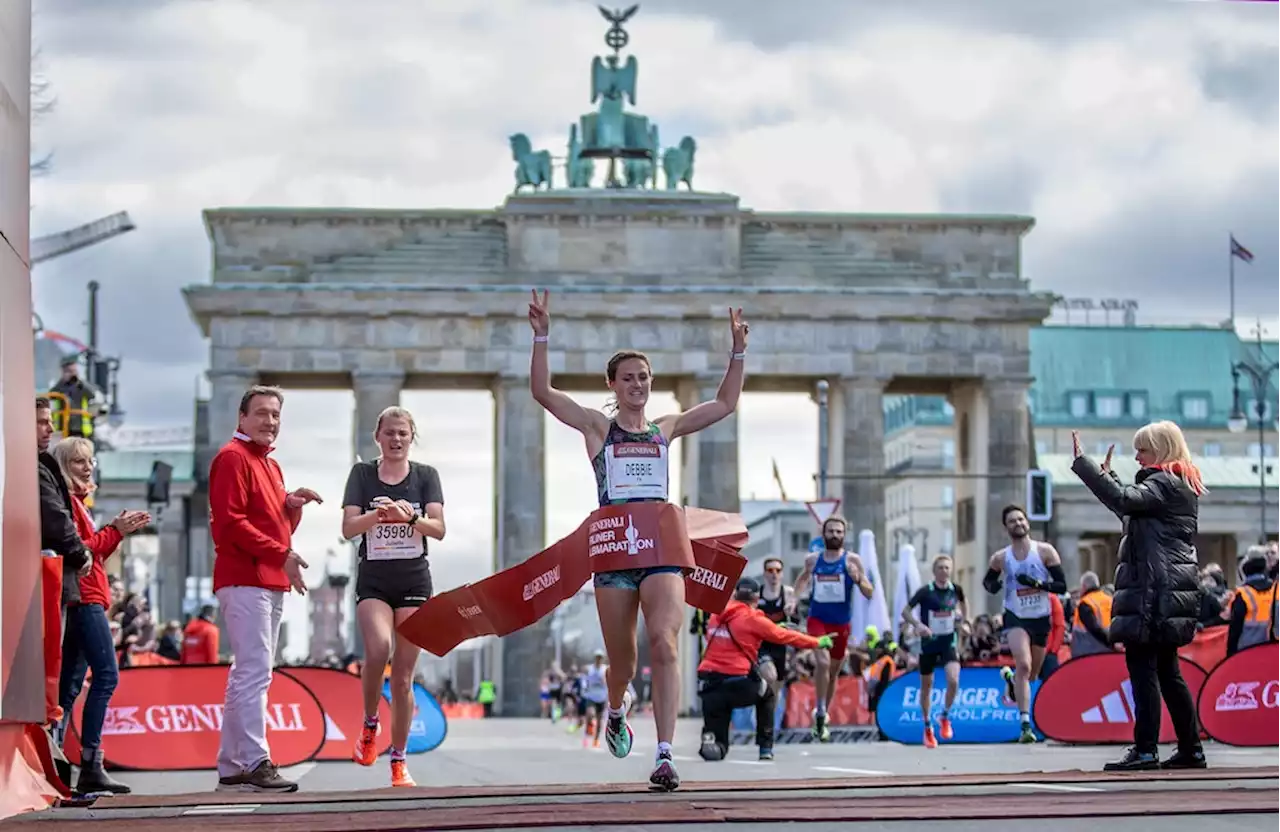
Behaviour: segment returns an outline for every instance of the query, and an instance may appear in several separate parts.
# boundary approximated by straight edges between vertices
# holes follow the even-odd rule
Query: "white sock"
[[[667,742],[659,742],[657,746],[656,758],[662,756],[664,752],[670,754],[672,749],[671,744]]]
[[[623,708],[615,708],[610,705],[607,709],[607,716],[610,718],[620,718],[625,716],[625,712]]]

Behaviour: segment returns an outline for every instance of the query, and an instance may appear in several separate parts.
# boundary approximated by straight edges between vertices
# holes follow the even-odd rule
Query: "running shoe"
[[[657,756],[654,768],[650,777],[650,782],[655,788],[666,791],[672,791],[678,788],[680,784],[680,779],[672,758],[671,751],[662,751]]]
[[[812,733],[815,738],[820,742],[826,743],[831,741],[831,737],[825,714],[819,715],[816,709],[812,712],[813,726]]]
[[[392,759],[390,763],[391,775],[391,785],[394,787],[413,787],[417,785],[409,773],[407,767],[407,761],[402,759]]]
[[[626,715],[630,708],[631,702],[630,694],[628,693],[623,696],[622,714],[617,716],[610,714],[607,719],[605,734],[605,740],[611,754],[617,758],[622,759],[629,755],[632,748],[634,737],[633,731],[627,720]]]
[[[761,761],[774,761],[774,753],[771,747],[761,747],[759,750],[759,755],[758,759]]]
[[[1009,702],[1016,703],[1015,674],[1012,668],[1006,666],[1001,668],[1000,674],[1006,685],[1006,697]]]
[[[938,744],[932,726],[927,726],[924,728],[923,739],[923,744],[925,748],[930,749],[936,748]]]
[[[362,727],[361,733],[356,742],[352,755],[352,760],[364,766],[371,766],[375,763],[377,756],[377,738],[380,732],[380,725],[368,726],[367,724]]]
[[[951,721],[948,717],[944,716],[939,719],[939,737],[944,740],[952,740],[954,735]]]
[[[1023,724],[1018,741],[1021,744],[1033,744],[1037,742],[1037,739],[1034,732],[1029,724]]]

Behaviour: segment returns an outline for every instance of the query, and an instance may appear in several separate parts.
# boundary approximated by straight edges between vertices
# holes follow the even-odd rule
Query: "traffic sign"
[[[823,525],[827,519],[834,515],[838,511],[841,504],[841,499],[822,499],[824,500],[808,501],[804,504],[819,527]]]

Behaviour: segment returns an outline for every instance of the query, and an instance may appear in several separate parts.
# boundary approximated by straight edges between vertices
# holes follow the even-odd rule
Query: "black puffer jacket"
[[[1092,459],[1083,456],[1076,459],[1071,469],[1104,505],[1122,519],[1124,526],[1116,574],[1110,634],[1113,643],[1184,646],[1195,637],[1201,591],[1194,539],[1198,529],[1198,496],[1183,480],[1160,469],[1146,468],[1139,470],[1134,485],[1123,486],[1113,473],[1104,473]]]

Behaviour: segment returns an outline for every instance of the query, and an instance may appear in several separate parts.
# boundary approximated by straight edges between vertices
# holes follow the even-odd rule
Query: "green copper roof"
[[[1139,426],[1154,420],[1170,419],[1186,427],[1225,427],[1233,404],[1231,367],[1234,362],[1276,362],[1277,342],[1263,342],[1261,360],[1256,343],[1241,340],[1234,331],[1212,328],[1047,326],[1030,330],[1032,387],[1030,399],[1035,425],[1059,427]],[[942,396],[885,396],[885,431],[890,433],[912,425],[949,425],[953,417]],[[1275,374],[1268,385],[1269,421],[1279,412]],[[1247,409],[1253,397],[1251,381],[1241,376],[1241,405]]]
[[[192,480],[194,471],[194,453],[190,451],[136,451],[100,451],[97,455],[101,480],[118,482],[139,481],[146,482],[150,477],[154,461],[158,460],[166,463],[173,467],[172,479],[179,482]]]
[[[1200,470],[1205,485],[1211,494],[1214,489],[1239,488],[1257,488],[1259,484],[1259,475],[1256,461],[1238,457],[1197,457],[1195,461]],[[1084,487],[1077,476],[1070,470],[1073,460],[1068,454],[1040,454],[1037,459],[1039,469],[1049,471],[1054,489]],[[1120,458],[1120,448],[1112,465],[1122,482],[1131,483],[1138,469],[1137,463],[1131,458]],[[1264,461],[1268,469],[1266,483],[1268,488],[1275,488],[1279,481],[1276,473],[1280,471],[1280,459],[1272,457]]]

